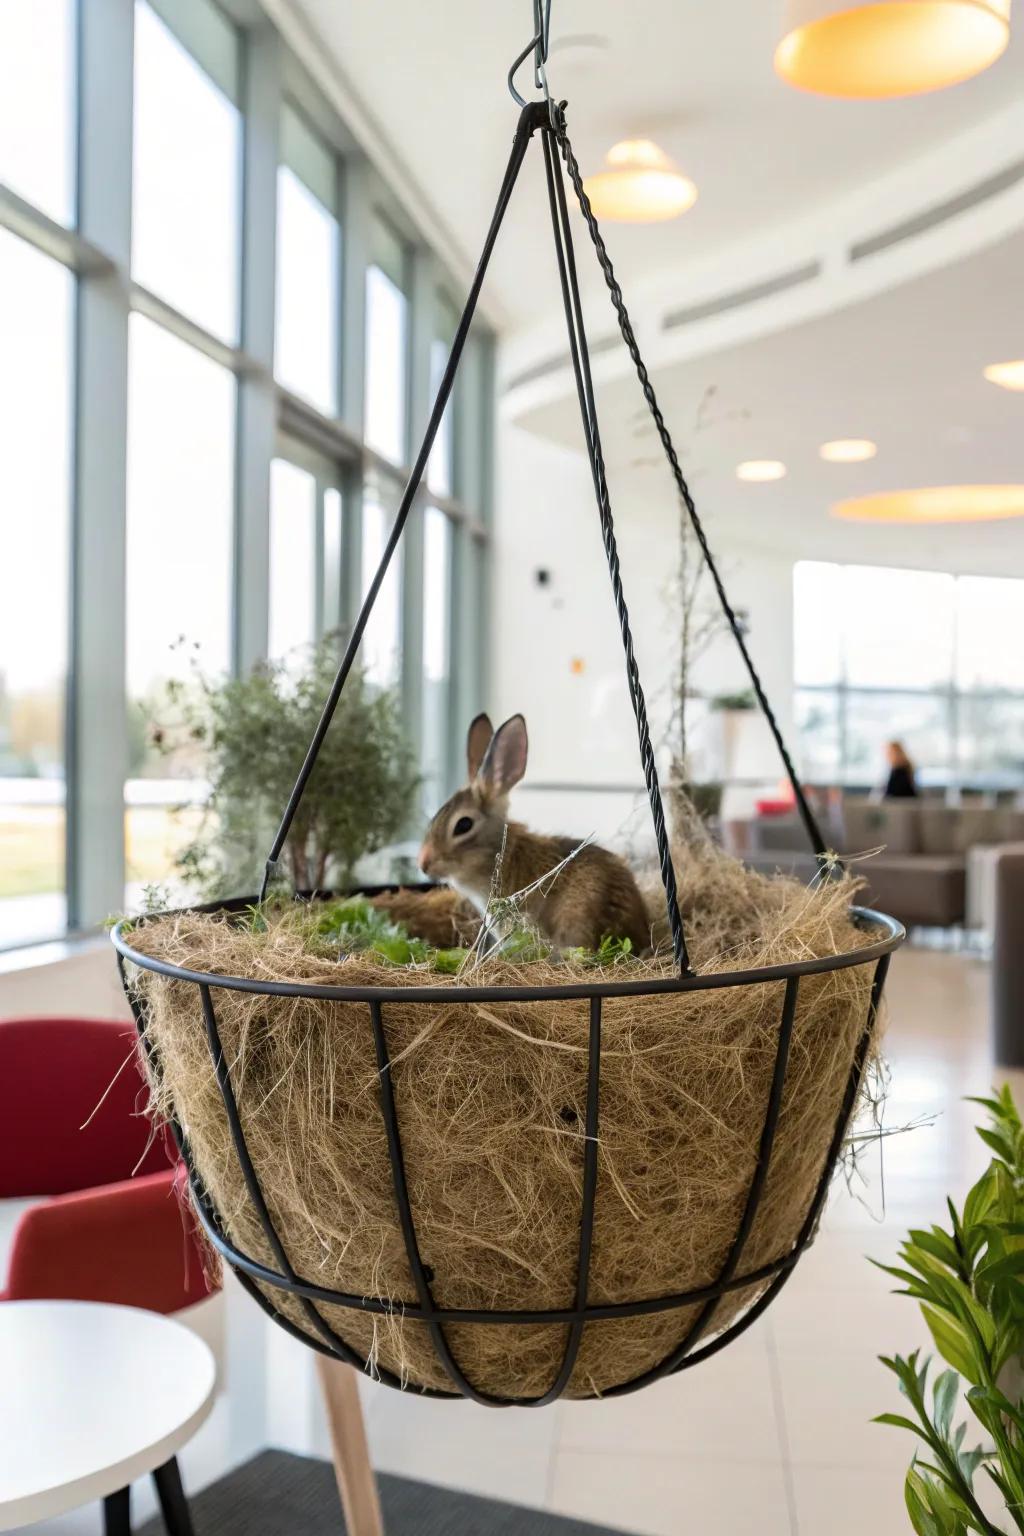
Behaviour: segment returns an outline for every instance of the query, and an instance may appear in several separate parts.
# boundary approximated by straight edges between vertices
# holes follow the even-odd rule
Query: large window
[[[137,0],[135,14],[134,163],[132,233],[132,274],[138,282],[225,342],[238,339],[242,118],[237,106],[240,54],[237,34],[211,0],[192,0],[188,7],[156,6]],[[157,12],[165,10],[188,21],[187,41],[197,50],[193,53]]]
[[[0,182],[62,224],[74,224],[75,184],[75,74],[75,0],[0,0]]]
[[[374,258],[367,272],[366,304],[365,415],[365,434],[369,447],[399,466],[406,462],[408,314],[409,305],[405,290],[407,261],[405,246],[385,222],[379,219],[374,224]]]
[[[393,525],[412,440],[447,357],[457,318],[446,273],[342,119],[344,103],[320,92],[261,9],[227,0],[0,0],[0,416],[0,949],[98,927],[112,911],[137,905],[147,884],[188,899],[177,859],[204,822],[209,769],[206,743],[183,727],[182,694],[281,656],[298,668],[310,640],[352,626]],[[448,791],[454,723],[478,702],[482,615],[491,389],[488,334],[481,326],[468,339],[466,369],[409,517],[415,537],[397,551],[366,636],[362,658],[373,684],[397,688],[432,802]],[[468,656],[453,668],[451,590],[466,594],[458,641]]]
[[[307,399],[329,416],[338,413],[339,272],[340,230],[337,216],[338,179],[335,155],[294,109],[286,106],[282,119],[282,162],[278,171],[277,303],[275,373],[284,386]]]
[[[794,574],[794,617],[796,710],[805,776],[812,781],[872,785],[884,775],[884,744],[895,737],[903,741],[925,780],[938,784],[972,783],[997,789],[1024,783],[1024,650],[1020,637],[1024,582],[1001,578],[955,577],[944,573],[800,562]]]
[[[269,654],[271,658],[301,664],[301,650],[317,637],[317,488],[315,475],[285,459],[275,459],[271,471],[270,590],[269,599]]]
[[[364,631],[360,658],[367,678],[376,685],[386,687],[396,684],[400,677],[402,549],[399,545],[392,558]],[[386,486],[372,480],[367,483],[364,494],[362,537],[362,574],[361,595],[365,599],[382,557],[392,528],[393,516]]]
[[[435,494],[447,497],[452,495],[454,490],[455,412],[459,393],[457,380],[456,386],[446,408],[429,458],[427,476],[429,486]],[[430,352],[431,380],[430,398],[432,404],[441,383],[459,317],[450,303],[443,295],[439,295],[437,303],[437,325]]]
[[[68,651],[71,355],[73,284],[68,271],[7,232],[0,233],[0,543],[0,947],[60,931],[65,922],[65,695]]]
[[[235,380],[230,372],[143,316],[132,315],[129,351],[128,455],[126,574],[126,645],[130,759],[125,791],[127,880],[130,894],[139,886],[166,878],[177,820],[171,808],[202,795],[202,757],[192,745],[183,742],[169,755],[158,745],[162,739],[176,740],[165,688],[170,678],[196,690],[200,676],[223,676],[231,662]]]
[[[132,316],[129,355],[126,642],[128,694],[133,701],[145,702],[171,677],[188,677],[195,657],[206,673],[223,673],[230,665],[232,536],[235,382],[230,372],[141,315]]]
[[[435,507],[428,507],[424,514],[423,561],[423,704],[422,727],[424,792],[427,804],[435,809],[443,794],[447,779],[449,738],[451,625],[450,619],[451,571],[451,525],[446,515]]]

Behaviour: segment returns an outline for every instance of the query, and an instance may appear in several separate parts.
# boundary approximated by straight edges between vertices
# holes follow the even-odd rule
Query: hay
[[[448,985],[451,999],[440,1005],[388,1003],[384,1010],[410,1192],[421,1252],[440,1306],[506,1309],[564,1307],[573,1303],[579,1237],[588,1023],[586,1000],[474,1004],[460,1001],[460,984],[546,984],[566,981],[567,966],[485,959],[464,979],[389,967],[365,954],[334,962],[310,954],[287,921],[255,934],[220,915],[185,914],[141,922],[130,941],[143,953],[193,969],[245,977],[355,985]],[[753,1175],[776,1048],[783,983],[610,1000],[604,1003],[598,1177],[590,1301],[621,1302],[690,1290],[714,1281],[730,1248]],[[415,1300],[393,1195],[367,1005],[213,990],[217,1018],[249,1146],[272,1215],[294,1268],[308,1282],[376,1297]],[[797,1235],[821,1176],[856,1047],[867,1017],[873,968],[861,965],[803,979],[778,1134],[761,1205],[740,1261],[740,1274],[786,1254]],[[691,959],[700,972],[763,965],[852,950],[866,941],[846,915],[855,884],[846,878],[810,891],[788,878],[766,879],[705,845],[678,858],[683,906],[691,915]],[[162,1068],[153,1088],[157,1114],[178,1113],[201,1175],[231,1239],[249,1256],[274,1263],[243,1186],[211,1065],[196,986],[132,969]],[[565,1347],[565,1326],[460,1324],[446,1330],[454,1356],[476,1387],[499,1397],[538,1396],[551,1386]],[[593,1396],[652,1368],[683,1338],[697,1310],[587,1324],[567,1394]],[[324,1315],[359,1354],[415,1384],[450,1387],[422,1323],[325,1307]],[[704,1339],[724,1328],[758,1293],[752,1287],[722,1299]],[[273,1300],[306,1334],[313,1331],[296,1300],[276,1291]],[[672,974],[671,963],[658,959],[629,963],[628,977]]]

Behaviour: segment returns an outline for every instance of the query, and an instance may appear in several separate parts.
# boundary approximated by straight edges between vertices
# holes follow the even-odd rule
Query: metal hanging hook
[[[510,93],[521,109],[529,105],[517,88],[515,82],[515,75],[532,52],[534,56],[534,77],[536,87],[543,91],[544,99],[550,103],[551,98],[546,75],[546,65],[550,41],[550,24],[552,0],[533,0],[534,35],[512,64],[508,72],[507,81]]]

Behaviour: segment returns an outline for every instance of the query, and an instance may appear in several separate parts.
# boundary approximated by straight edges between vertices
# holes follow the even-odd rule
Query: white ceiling
[[[1024,482],[1024,395],[996,388],[981,377],[986,363],[1024,355],[1024,231],[978,254],[861,303],[750,342],[653,372],[654,386],[710,534],[814,557],[934,565],[949,569],[1024,573],[1024,521],[912,528],[840,523],[828,516],[836,500],[880,490],[948,483]],[[620,377],[599,388],[600,422],[611,487],[623,517],[640,501],[672,504],[675,492],[636,379]],[[566,396],[519,420],[568,445],[582,447],[577,403]],[[878,457],[860,465],[828,465],[817,456],[820,443],[840,437],[866,437],[878,442]],[[751,458],[782,459],[789,475],[779,482],[751,486],[735,480],[736,463]]]
[[[830,101],[797,93],[778,82],[771,65],[783,3],[776,0],[554,0],[549,77],[554,94],[568,97],[570,130],[583,171],[595,169],[612,141],[641,133],[655,138],[697,183],[701,196],[693,212],[668,225],[615,229],[616,265],[627,287],[640,277],[707,254],[718,246],[779,224],[873,178],[969,126],[1021,94],[1024,77],[1024,26],[1004,58],[984,75],[955,89],[907,101],[868,104]],[[304,16],[332,56],[332,64],[377,121],[385,152],[406,168],[468,262],[481,245],[517,114],[504,84],[507,67],[530,36],[530,0],[448,0],[442,5],[415,0],[287,0],[288,8]],[[524,182],[492,270],[498,312],[515,324],[556,302],[540,153],[524,169]],[[580,34],[603,41],[597,48],[571,44]],[[524,94],[532,94],[530,71],[525,66],[519,77]]]
[[[924,277],[896,268],[895,285],[869,299],[843,294],[834,310],[741,343],[727,328],[697,356],[662,357],[654,380],[715,543],[761,545],[798,555],[1024,574],[1024,522],[906,529],[841,523],[829,518],[829,505],[841,497],[925,484],[1024,480],[1024,396],[998,390],[980,378],[984,363],[1024,355],[1024,220],[1014,213],[986,248],[969,256],[972,213],[941,231],[942,260]],[[695,210],[667,226],[615,227],[609,237],[618,275],[656,362],[667,337],[656,330],[666,297],[681,304],[734,285],[747,251],[757,278],[762,245],[774,245],[768,275],[804,259],[799,232],[807,224],[827,227],[847,193],[864,214],[853,235],[870,233],[884,204],[883,225],[957,193],[973,178],[1023,153],[1013,103],[1024,99],[1024,23],[1004,58],[976,81],[907,102],[849,103],[799,95],[777,81],[771,62],[783,0],[553,0],[552,92],[569,97],[570,130],[584,172],[596,168],[612,141],[639,133],[655,138],[699,184]],[[504,84],[508,65],[530,36],[530,0],[448,0],[442,7],[417,0],[273,0],[318,35],[342,93],[365,107],[372,149],[426,205],[452,251],[471,266],[486,228],[517,116]],[[550,339],[560,311],[540,158],[528,162],[492,267],[492,314],[505,321],[508,355],[525,365],[565,346]],[[609,377],[606,356],[597,359],[602,427],[620,517],[657,507],[671,519],[675,498],[632,377]],[[571,376],[548,380],[543,403],[519,399],[509,417],[551,439],[581,444]],[[816,454],[821,441],[865,435],[879,442],[878,458],[861,466],[824,465]],[[735,463],[757,457],[782,458],[790,473],[778,484],[744,486],[735,480]],[[968,138],[985,144],[977,166],[970,168]],[[600,47],[571,45],[576,34],[604,39]],[[523,67],[520,87],[530,95],[530,70]]]

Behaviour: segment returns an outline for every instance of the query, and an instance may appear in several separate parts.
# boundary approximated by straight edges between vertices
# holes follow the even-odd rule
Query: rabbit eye
[[[462,816],[456,822],[453,828],[453,836],[462,836],[469,832],[473,826],[473,821],[471,817],[467,816]]]

